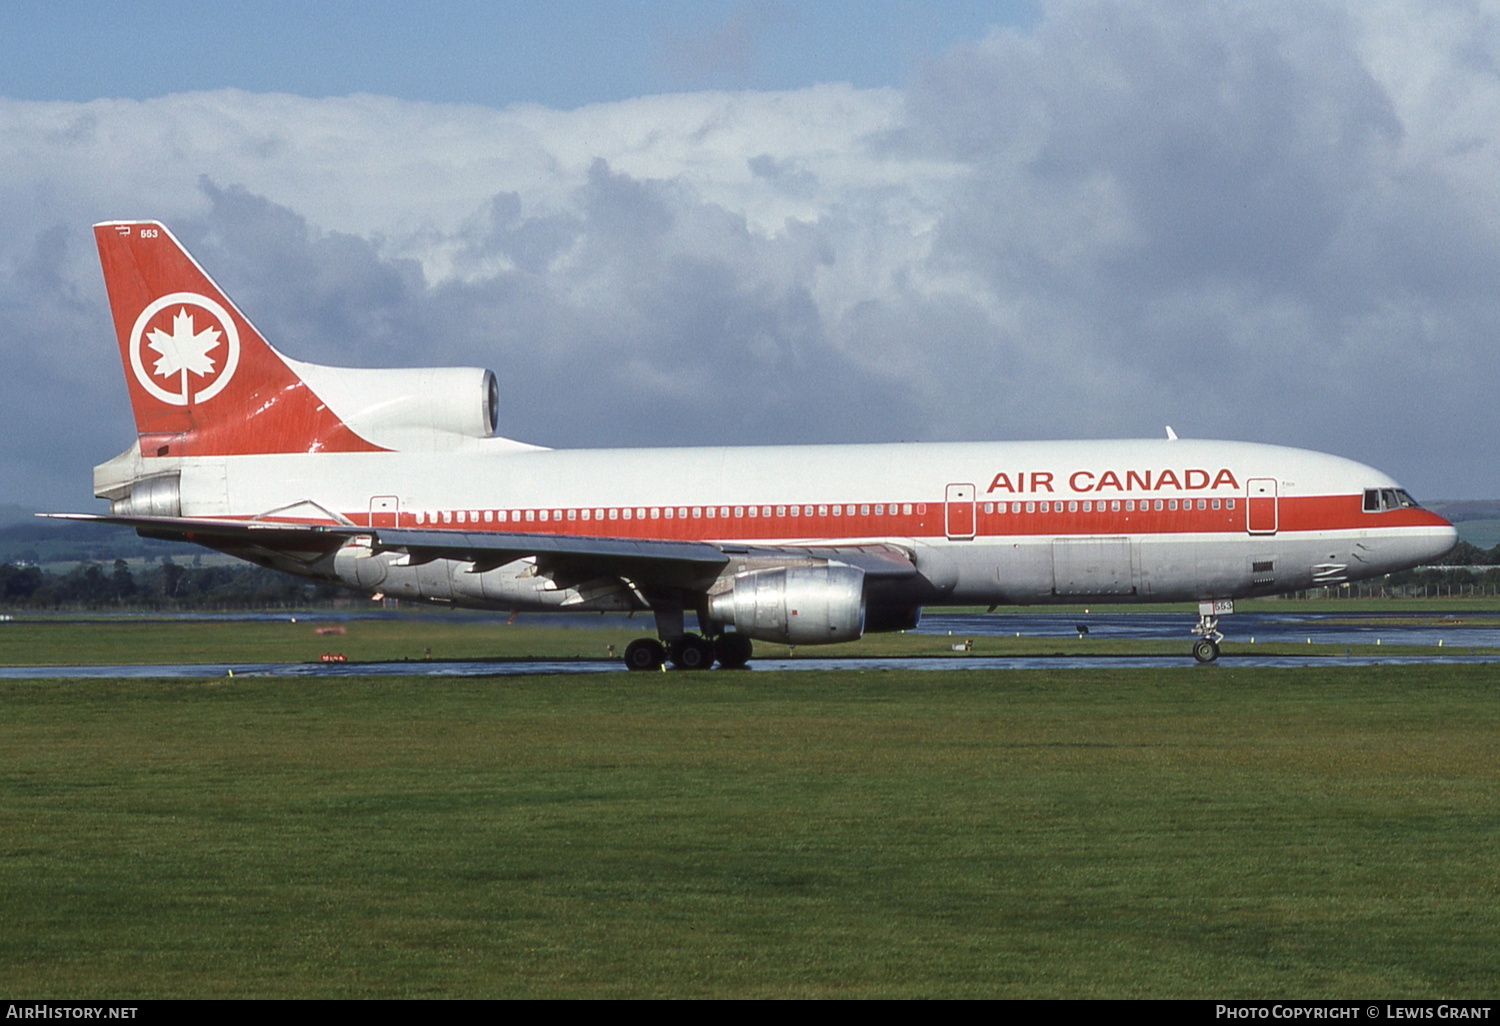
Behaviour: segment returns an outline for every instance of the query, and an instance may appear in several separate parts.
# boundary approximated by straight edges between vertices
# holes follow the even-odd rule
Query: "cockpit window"
[[[1419,504],[1403,489],[1365,489],[1363,500],[1363,508],[1365,512],[1376,512],[1407,508],[1419,508]]]

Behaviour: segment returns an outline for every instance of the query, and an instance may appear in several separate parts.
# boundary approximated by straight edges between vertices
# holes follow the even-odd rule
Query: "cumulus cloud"
[[[0,292],[9,434],[0,454],[9,502],[60,502],[86,493],[87,466],[125,447],[129,418],[87,226],[98,219],[153,216],[167,221],[271,339],[298,359],[364,366],[486,365],[504,382],[504,433],[554,446],[1159,435],[1168,421],[1184,434],[1268,440],[1340,452],[1385,468],[1425,495],[1500,495],[1482,419],[1496,388],[1496,238],[1497,20],[1492,9],[1445,5],[1082,3],[1054,6],[1032,31],[1000,30],[940,56],[904,91],[822,86],[786,93],[700,92],[561,110],[422,105],[368,95],[320,100],[232,91],[85,104],[0,102]]]

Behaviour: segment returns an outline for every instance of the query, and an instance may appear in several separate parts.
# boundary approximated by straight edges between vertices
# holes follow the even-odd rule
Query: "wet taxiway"
[[[0,680],[61,679],[101,679],[273,677],[333,678],[368,676],[474,676],[571,675],[627,673],[622,662],[601,660],[541,661],[470,661],[324,664],[226,664],[0,667]],[[868,672],[910,672],[936,670],[1003,670],[1149,668],[1171,669],[1194,668],[1211,671],[1214,667],[1197,667],[1190,656],[1039,656],[1015,657],[956,656],[952,657],[756,659],[741,672],[852,670]],[[1281,667],[1462,664],[1500,663],[1500,650],[1492,653],[1421,656],[1231,656],[1221,658],[1215,667]]]
[[[879,658],[839,656],[835,648],[786,659],[784,646],[761,646],[767,656],[755,659],[747,672],[838,670],[880,671],[1153,668],[1192,668],[1190,617],[1180,613],[964,613],[928,615],[917,633],[952,637],[955,647],[974,637],[1056,638],[1078,651],[1048,655],[986,656],[958,652],[940,657]],[[1228,616],[1220,624],[1230,642],[1308,646],[1307,655],[1260,655],[1242,645],[1220,659],[1218,666],[1263,667],[1500,663],[1500,617],[1485,612],[1441,614],[1300,613],[1279,611]],[[330,677],[415,674],[437,676],[509,676],[525,674],[590,674],[627,672],[619,660],[549,660],[406,661],[383,663],[245,663],[0,667],[0,679],[135,678],[225,678],[231,676]],[[1090,640],[1181,640],[1181,654],[1140,656],[1088,654]],[[1340,653],[1337,646],[1378,645],[1428,647],[1426,653]],[[625,626],[623,619],[579,616],[578,626]],[[331,619],[317,614],[302,618],[309,622]],[[260,614],[253,619],[284,619]]]

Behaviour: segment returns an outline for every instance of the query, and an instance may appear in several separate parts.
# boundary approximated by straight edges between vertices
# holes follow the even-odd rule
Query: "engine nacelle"
[[[864,632],[865,607],[862,570],[844,565],[774,568],[735,575],[729,590],[709,597],[709,615],[715,620],[734,626],[737,632],[754,639],[790,644],[825,644],[857,640]]]
[[[311,388],[346,425],[362,437],[391,449],[416,450],[448,447],[460,439],[491,437],[498,417],[499,387],[493,371],[477,368],[361,369],[320,366],[284,358]]]
[[[175,517],[182,516],[180,473],[174,472],[150,476],[135,480],[122,490],[116,489],[111,498],[111,514],[118,516],[142,516]]]

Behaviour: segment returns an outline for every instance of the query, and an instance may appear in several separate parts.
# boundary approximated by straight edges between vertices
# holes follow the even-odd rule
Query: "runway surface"
[[[1228,641],[1308,645],[1309,655],[1259,655],[1241,650],[1222,657],[1217,666],[1264,667],[1500,663],[1500,619],[1487,612],[1442,614],[1278,613],[1246,613],[1224,618],[1220,625]],[[1125,656],[1076,654],[995,657],[958,654],[941,657],[891,658],[839,657],[834,647],[796,658],[756,658],[746,672],[840,669],[872,672],[971,669],[1178,668],[1195,666],[1189,653],[1193,616],[1179,613],[1028,613],[927,615],[916,634],[951,635],[957,645],[970,638],[1011,636],[1066,639],[1078,648],[1080,625],[1088,628],[1087,639],[1182,640],[1180,655]],[[627,672],[619,661],[581,660],[492,660],[330,664],[240,663],[14,667],[0,667],[0,679],[138,678],[151,677],[209,678],[233,676],[330,677],[379,675],[506,676],[525,674],[590,674]],[[1339,654],[1336,646],[1377,644],[1432,647],[1430,652],[1415,654]],[[622,627],[624,618],[574,617],[580,627]],[[286,615],[250,614],[236,619],[286,619]],[[300,618],[315,621],[339,618],[315,614]],[[642,633],[649,633],[649,620],[636,619]],[[558,624],[558,616],[534,621]],[[784,646],[764,646],[781,654]]]

